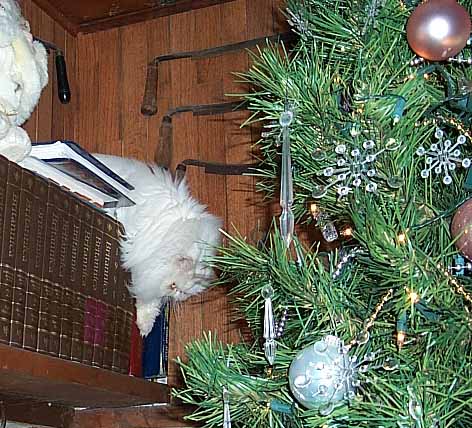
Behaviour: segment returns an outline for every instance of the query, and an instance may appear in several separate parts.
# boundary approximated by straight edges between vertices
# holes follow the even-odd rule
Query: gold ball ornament
[[[444,61],[460,52],[466,45],[471,32],[471,22],[470,17],[466,9],[454,0],[429,0],[417,7],[412,13],[408,21],[406,29],[408,43],[413,51],[418,55],[428,60],[437,61]]]
[[[451,227],[451,233],[453,238],[456,239],[455,244],[458,250],[466,257],[470,260],[472,260],[472,199],[470,199],[463,204],[462,204],[456,212],[452,220]]]

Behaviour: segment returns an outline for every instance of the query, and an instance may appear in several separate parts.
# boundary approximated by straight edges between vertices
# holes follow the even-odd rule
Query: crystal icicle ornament
[[[323,186],[318,185],[313,188],[312,196],[317,200],[325,196],[330,188],[334,186],[339,197],[340,198],[347,196],[353,189],[363,186],[367,192],[375,193],[378,187],[377,180],[378,174],[375,163],[380,155],[387,151],[392,151],[397,149],[399,145],[394,139],[390,139],[383,149],[375,149],[376,143],[372,140],[363,141],[362,148],[356,148],[350,149],[344,144],[339,144],[335,147],[335,151],[338,157],[335,164],[327,166],[323,171],[323,175],[329,180],[327,184]]]
[[[323,212],[319,214],[316,218],[316,224],[320,229],[322,233],[323,238],[328,242],[332,242],[338,239],[339,235],[337,230],[333,222],[332,222],[327,214]]]
[[[229,393],[226,387],[224,385],[223,387],[223,403],[224,407],[223,424],[223,428],[231,428],[231,419],[230,408],[229,403],[230,405],[229,398]]]
[[[276,346],[275,339],[276,335],[275,330],[275,323],[273,314],[272,299],[274,292],[273,288],[269,285],[266,285],[261,292],[262,296],[265,300],[264,307],[264,327],[263,336],[265,340],[264,346],[264,350],[266,358],[270,365],[273,365],[275,360]]]
[[[450,139],[447,139],[443,130],[437,128],[434,135],[437,140],[437,143],[433,143],[428,150],[421,146],[417,149],[416,154],[419,156],[425,156],[426,167],[421,172],[421,177],[427,179],[432,171],[437,175],[443,174],[443,183],[447,185],[452,184],[452,178],[449,173],[456,169],[456,164],[460,164],[465,168],[469,168],[471,161],[468,157],[462,158],[461,154],[460,146],[465,144],[467,140],[464,134],[459,135],[455,143],[452,143]]]
[[[279,119],[279,122],[282,128],[282,155],[281,178],[280,203],[282,210],[280,218],[280,228],[282,237],[288,249],[293,238],[294,230],[294,216],[292,211],[293,199],[293,187],[292,168],[290,148],[290,126],[293,120],[294,113],[286,106]]]

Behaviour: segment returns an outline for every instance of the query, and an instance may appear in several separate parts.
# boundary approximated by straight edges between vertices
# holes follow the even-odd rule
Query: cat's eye
[[[177,287],[176,288],[176,284],[174,281],[172,284],[171,282],[170,289],[174,291],[175,291]]]

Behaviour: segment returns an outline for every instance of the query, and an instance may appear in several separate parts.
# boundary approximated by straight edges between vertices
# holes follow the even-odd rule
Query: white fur
[[[5,132],[4,128],[0,137],[0,153],[11,160],[19,162],[28,155],[31,149],[31,142],[29,136],[20,127],[30,116],[38,102],[42,91],[48,81],[47,58],[47,52],[41,43],[33,41],[28,22],[22,17],[20,8],[15,0],[0,0],[0,118],[2,122],[2,129],[6,124],[10,129]]]
[[[125,236],[122,242],[122,258],[124,267],[130,270],[132,279],[130,290],[136,299],[137,317],[137,324],[143,337],[150,332],[163,303],[168,299],[182,301],[204,289],[209,283],[213,275],[212,270],[205,263],[205,259],[213,254],[220,239],[219,229],[222,223],[218,218],[207,212],[205,207],[191,197],[185,181],[177,183],[168,171],[155,165],[147,165],[136,160],[104,155],[94,155],[101,161],[135,187],[130,197],[137,196],[138,203],[134,206],[115,210],[116,217],[124,226]]]

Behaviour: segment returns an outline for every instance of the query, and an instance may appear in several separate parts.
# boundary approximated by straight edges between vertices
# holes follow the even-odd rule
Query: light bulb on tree
[[[471,21],[468,11],[454,0],[429,0],[416,8],[411,15],[408,21],[406,29],[408,43],[413,51],[420,56],[426,59],[434,61],[444,61],[460,52],[466,46],[471,30]]]

